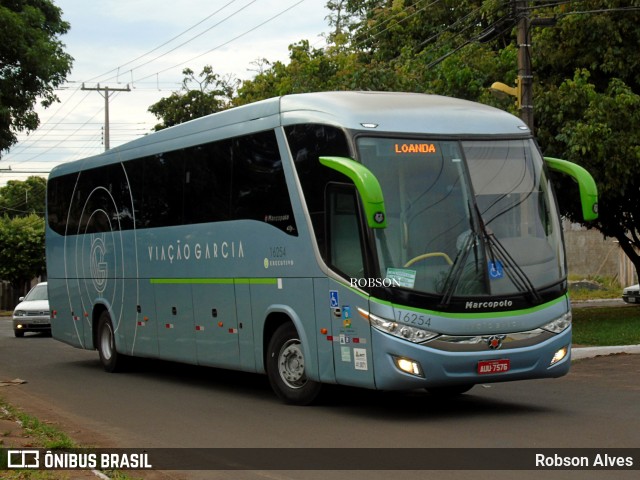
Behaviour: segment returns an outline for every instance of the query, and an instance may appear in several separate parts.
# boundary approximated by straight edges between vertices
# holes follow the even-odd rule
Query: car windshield
[[[41,285],[37,285],[25,296],[24,301],[31,301],[48,300],[47,285],[43,284],[39,284]]]
[[[549,183],[544,173],[542,158],[532,141],[527,139],[492,141],[438,141],[423,139],[361,137],[358,141],[360,159],[377,177],[383,190],[388,228],[376,230],[376,239],[381,275],[406,288],[448,298],[453,297],[531,293],[542,287],[557,283],[565,277],[564,255],[561,245],[560,223],[555,211]]]

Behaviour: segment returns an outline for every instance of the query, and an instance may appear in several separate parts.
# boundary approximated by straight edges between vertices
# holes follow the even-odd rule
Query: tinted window
[[[117,230],[124,230],[133,228],[133,209],[131,203],[131,196],[126,176],[121,164],[115,164],[100,168],[87,170],[83,172],[58,178],[48,184],[49,225],[60,234],[73,234],[96,233]]]
[[[305,200],[312,222],[317,242],[321,253],[326,257],[325,208],[325,189],[330,182],[352,183],[347,177],[333,170],[322,165],[319,161],[319,156],[333,156],[352,157],[344,132],[336,127],[316,124],[306,124],[285,127],[286,135],[303,192]]]
[[[134,215],[136,228],[151,228],[239,219],[251,219],[267,223],[292,235],[298,235],[274,131],[266,131],[255,134],[168,152],[89,170],[76,174],[51,179],[48,186],[49,226],[60,234],[70,234],[132,229]]]
[[[226,140],[188,149],[185,162],[184,221],[188,224],[222,221],[231,219],[231,204],[232,140]]]
[[[298,235],[290,202],[289,194],[286,186],[284,173],[274,132],[268,131],[246,137],[235,139],[233,146],[233,176],[234,208],[233,217],[239,219],[252,219],[266,222],[291,234]]]

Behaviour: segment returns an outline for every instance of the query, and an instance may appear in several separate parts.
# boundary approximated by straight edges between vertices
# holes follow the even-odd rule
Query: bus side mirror
[[[320,163],[345,175],[351,179],[355,185],[360,195],[365,212],[367,225],[371,228],[386,228],[386,214],[383,195],[379,181],[372,172],[363,165],[350,158],[349,157],[319,157]]]
[[[597,188],[594,180],[590,173],[582,167],[574,163],[568,161],[550,157],[544,157],[547,164],[550,169],[572,177],[578,184],[582,209],[582,213],[584,221],[592,221],[598,218],[598,203]]]

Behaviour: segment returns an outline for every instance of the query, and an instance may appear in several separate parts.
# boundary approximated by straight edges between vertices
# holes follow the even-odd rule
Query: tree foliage
[[[184,77],[181,91],[175,92],[168,97],[163,98],[149,107],[148,111],[154,114],[162,122],[154,127],[156,131],[228,108],[228,104],[237,84],[237,80],[230,77],[224,78],[213,72],[212,66],[205,66],[200,74],[196,77],[195,73],[189,68],[183,70]]]
[[[607,236],[614,237],[634,264],[636,271],[640,270],[640,180],[636,174],[640,156],[640,51],[637,47],[640,41],[640,11],[628,7],[640,7],[640,2],[604,1],[589,0],[573,5],[563,5],[552,12],[559,18],[556,26],[535,31],[533,37],[534,52],[533,59],[535,79],[534,101],[538,140],[546,154],[567,159],[584,166],[594,176],[599,190],[599,219],[591,225]],[[561,205],[570,205],[570,200],[566,198],[571,189],[562,188],[557,190]],[[572,208],[565,212],[573,221],[581,221]]]
[[[0,279],[9,281],[16,290],[26,292],[26,285],[32,279],[44,273],[46,269],[45,256],[44,214],[46,190],[46,180],[40,177],[33,176],[24,181],[13,180],[8,182],[6,186],[0,188],[0,252]]]
[[[33,214],[23,217],[10,218],[6,216],[0,218],[0,249],[3,253],[0,257],[0,278],[9,281],[15,289],[20,289],[33,278],[43,274],[46,268],[44,242],[44,219],[40,216]]]
[[[4,215],[11,218],[25,216],[32,214],[36,214],[43,217],[44,215],[46,191],[46,181],[43,177],[31,176],[24,181],[12,180],[8,181],[6,186],[0,188],[0,215]]]
[[[0,152],[7,149],[17,142],[17,133],[23,131],[32,131],[39,126],[39,118],[34,108],[39,97],[43,106],[47,107],[57,100],[54,89],[62,83],[71,69],[72,59],[63,49],[64,45],[59,41],[59,36],[67,32],[70,24],[62,20],[60,9],[49,0],[0,0],[0,30],[2,37],[0,44]]]

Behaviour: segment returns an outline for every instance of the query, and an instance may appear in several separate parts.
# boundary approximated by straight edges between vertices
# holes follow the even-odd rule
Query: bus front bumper
[[[421,388],[429,388],[545,378],[555,378],[568,374],[571,361],[571,327],[539,343],[531,346],[483,351],[446,351],[405,341],[372,328],[372,342],[374,351],[379,352],[375,364],[375,383],[378,390],[399,390]],[[564,350],[564,357],[558,359]]]

